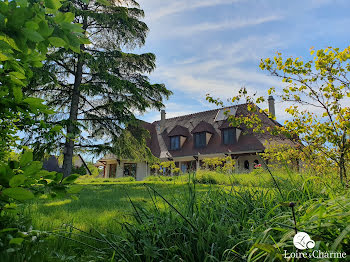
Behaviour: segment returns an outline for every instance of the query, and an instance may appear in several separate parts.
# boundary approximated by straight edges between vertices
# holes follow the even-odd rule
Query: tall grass
[[[332,177],[318,177],[307,174],[299,174],[288,171],[273,172],[275,181],[270,174],[258,171],[252,174],[240,174],[226,175],[203,171],[185,176],[176,177],[163,182],[163,177],[151,178],[145,182],[129,182],[114,185],[88,186],[92,189],[83,191],[79,201],[54,206],[33,204],[30,209],[38,219],[53,216],[55,211],[66,216],[66,224],[63,228],[57,224],[43,243],[35,245],[20,254],[16,254],[19,259],[25,257],[26,261],[284,261],[283,254],[295,251],[292,241],[294,234],[294,222],[289,202],[295,203],[296,226],[298,230],[308,232],[316,242],[316,248],[325,251],[350,251],[350,193],[338,184]],[[105,210],[117,215],[109,218],[103,215]],[[80,223],[87,218],[92,220],[88,223]],[[34,226],[43,228],[43,225],[34,223]],[[50,230],[50,224],[46,224],[45,229]],[[97,219],[105,219],[100,224]]]
[[[171,201],[151,185],[143,185],[148,188],[152,205],[147,208],[130,200],[134,213],[135,223],[124,223],[122,226],[125,232],[124,236],[111,232],[105,235],[97,231],[83,234],[88,238],[94,238],[99,239],[93,245],[100,255],[106,259],[126,261],[284,261],[284,249],[288,253],[295,251],[292,241],[295,231],[290,202],[296,203],[297,230],[308,232],[316,242],[316,248],[325,251],[349,251],[350,211],[349,193],[342,189],[333,181],[328,181],[322,178],[289,173],[275,179],[280,190],[267,179],[267,175],[263,174],[264,178],[253,187],[234,187],[234,180],[231,180],[231,187],[209,187],[207,192],[199,196],[196,189],[199,182],[212,184],[218,182],[227,183],[226,178],[209,173],[191,177],[183,197],[186,201]],[[247,179],[240,179],[249,185],[251,181]],[[216,177],[214,182],[211,177]]]

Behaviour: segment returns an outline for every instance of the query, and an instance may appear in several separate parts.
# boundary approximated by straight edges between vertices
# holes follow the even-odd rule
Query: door
[[[115,178],[116,176],[116,164],[110,164],[109,177],[111,178]]]

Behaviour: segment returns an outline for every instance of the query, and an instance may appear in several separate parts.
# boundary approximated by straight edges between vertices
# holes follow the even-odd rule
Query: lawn
[[[291,209],[288,205],[293,200],[296,204],[295,213],[299,231],[311,232],[319,250],[350,250],[350,238],[349,234],[350,212],[349,192],[340,187],[331,177],[323,178],[310,175],[284,172],[274,172],[275,183],[269,173],[257,172],[249,174],[230,175],[207,171],[199,172],[189,180],[189,176],[173,177],[150,177],[144,182],[129,181],[114,179],[81,178],[76,182],[83,188],[76,199],[69,197],[50,199],[38,199],[22,207],[26,218],[30,218],[34,230],[41,230],[38,239],[27,245],[21,251],[2,258],[3,261],[155,261],[279,261],[284,250],[290,252],[295,251],[292,240],[294,233],[294,224]]]
[[[147,208],[153,206],[153,202],[150,196],[150,190],[145,186],[143,182],[103,182],[103,180],[98,180],[92,184],[85,184],[77,200],[69,198],[48,200],[44,199],[40,199],[25,208],[24,213],[31,218],[34,228],[42,230],[51,230],[59,228],[64,224],[71,224],[83,230],[97,229],[103,231],[107,229],[114,232],[120,230],[120,223],[133,221],[133,208],[131,202],[135,205]],[[182,183],[166,182],[148,182],[147,185],[155,189],[174,205],[178,205],[180,202],[185,200],[188,192],[186,185]],[[206,192],[216,185],[197,185],[196,190],[199,193]],[[169,208],[158,196],[157,206],[161,208]]]

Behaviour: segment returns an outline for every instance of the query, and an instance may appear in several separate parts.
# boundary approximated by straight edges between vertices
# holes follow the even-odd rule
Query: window
[[[236,141],[236,129],[234,128],[227,128],[222,131],[223,143],[223,144],[228,145],[234,144]]]
[[[206,145],[206,132],[202,132],[198,133],[195,133],[194,136],[195,147],[198,148],[207,146]]]
[[[130,176],[135,178],[136,180],[137,164],[135,163],[125,163],[124,166],[124,170],[123,175],[126,176]]]
[[[249,162],[250,161],[246,160],[244,162],[244,169],[249,170]]]
[[[172,136],[174,137],[170,137],[170,150],[176,150],[180,149],[180,137],[178,136]]]

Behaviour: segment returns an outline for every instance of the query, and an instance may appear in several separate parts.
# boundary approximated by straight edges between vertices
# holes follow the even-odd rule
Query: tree
[[[52,112],[43,104],[41,99],[24,95],[22,91],[29,81],[33,74],[32,69],[42,67],[42,61],[46,59],[46,55],[50,46],[54,45],[58,42],[67,44],[69,48],[76,50],[83,36],[80,32],[80,26],[72,24],[73,18],[69,17],[64,21],[59,18],[63,15],[57,10],[61,5],[60,1],[56,0],[39,1],[22,0],[20,1],[0,1],[0,82],[1,86],[0,95],[0,161],[4,160],[11,147],[18,147],[17,142],[19,138],[16,134],[27,126],[37,126],[43,132],[51,133],[54,137],[55,132],[52,127],[39,122],[35,122],[33,117],[39,115],[46,116]],[[64,37],[69,35],[69,39]]]
[[[282,101],[292,103],[285,111],[292,117],[285,122],[283,126],[277,126],[274,128],[260,129],[261,132],[270,132],[273,134],[282,134],[292,138],[297,138],[304,145],[298,149],[307,153],[314,152],[313,156],[318,154],[322,154],[324,159],[332,161],[338,167],[340,180],[343,182],[347,177],[346,164],[350,157],[350,109],[349,105],[350,89],[350,46],[341,51],[337,48],[330,48],[317,50],[316,53],[312,48],[310,53],[313,59],[305,62],[298,58],[290,58],[284,59],[280,52],[272,59],[268,58],[261,61],[260,66],[261,70],[267,70],[273,76],[280,78],[284,84],[279,88],[272,87],[268,92],[269,95],[273,94],[279,97]],[[251,103],[258,104],[265,101],[265,99],[256,95],[249,96],[246,89],[243,88],[238,95],[233,98],[232,101],[238,101],[244,97]],[[259,125],[259,118],[252,120],[238,117],[233,124],[237,125],[248,122],[255,126]],[[256,111],[252,106],[251,112]],[[275,118],[271,114],[269,118]],[[209,96],[208,100],[213,100]],[[264,111],[260,109],[258,113]]]
[[[63,167],[65,177],[71,173],[73,152],[75,148],[88,148],[95,152],[102,152],[110,149],[129,125],[138,125],[134,112],[144,112],[149,108],[159,109],[163,107],[163,97],[167,98],[171,93],[163,84],[151,84],[145,73],[149,73],[155,69],[155,55],[151,53],[137,54],[123,52],[122,49],[130,50],[144,44],[148,29],[146,24],[139,20],[144,14],[135,1],[88,0],[76,0],[72,1],[65,1],[60,9],[69,17],[75,14],[74,21],[82,24],[82,28],[91,41],[91,44],[81,43],[79,55],[65,48],[57,48],[51,52],[42,70],[36,71],[36,77],[26,92],[44,97],[49,106],[56,108],[59,113],[54,116],[51,121],[66,128],[64,147],[64,160]],[[40,144],[38,140],[32,144],[37,150]],[[60,145],[56,140],[56,145]]]

